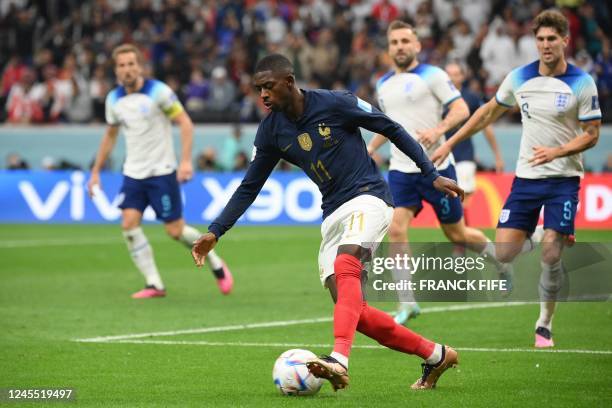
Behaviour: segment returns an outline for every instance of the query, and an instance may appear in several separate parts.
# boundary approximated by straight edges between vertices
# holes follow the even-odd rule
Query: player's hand
[[[502,173],[504,170],[505,164],[501,156],[502,155],[496,155],[495,160],[495,169],[496,173]]]
[[[532,166],[536,166],[550,162],[555,159],[559,156],[559,147],[554,147],[536,146],[532,148],[534,154],[528,161]]]
[[[446,158],[449,155],[451,150],[446,143],[444,143],[436,149],[432,155],[431,154],[430,160],[437,166],[439,166]]]
[[[87,189],[89,196],[89,197],[93,197],[95,193],[96,190],[100,188],[100,182],[99,173],[95,172],[91,172],[90,178],[87,184]]]
[[[422,144],[428,149],[435,143],[437,142],[442,135],[435,127],[430,129],[420,130],[416,130],[417,140]]]
[[[177,171],[177,180],[182,183],[182,182],[186,182],[190,180],[193,176],[193,167],[191,161],[181,161],[181,162]]]
[[[439,176],[434,180],[433,185],[435,189],[453,198],[458,197],[463,201],[464,197],[464,190],[459,187],[456,182],[443,176]]]
[[[200,238],[193,243],[191,254],[197,267],[201,267],[204,265],[205,259],[207,255],[215,246],[217,242],[216,236],[213,233],[209,232],[200,237]]]

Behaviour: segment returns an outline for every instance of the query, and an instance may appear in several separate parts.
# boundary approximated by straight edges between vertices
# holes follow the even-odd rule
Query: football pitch
[[[558,307],[553,329],[556,346],[552,351],[533,350],[533,331],[539,308],[537,304],[512,303],[423,304],[423,313],[408,326],[430,339],[454,346],[459,351],[460,365],[443,376],[434,391],[412,391],[408,388],[421,374],[420,359],[385,349],[358,333],[351,357],[351,386],[335,394],[327,382],[315,397],[283,397],[276,391],[270,374],[277,355],[290,348],[307,348],[318,354],[331,352],[333,303],[318,281],[317,258],[320,236],[318,227],[236,227],[223,237],[217,251],[228,261],[235,278],[235,288],[230,296],[221,296],[208,269],[196,269],[186,248],[166,237],[160,225],[145,226],[169,294],[165,299],[133,300],[129,295],[143,286],[142,278],[131,262],[117,225],[84,226],[62,225],[0,225],[0,389],[73,388],[77,396],[72,404],[83,406],[150,407],[253,406],[374,406],[488,407],[495,406],[612,406],[612,302],[561,303]],[[578,231],[579,241],[612,242],[612,232]],[[445,241],[439,230],[411,230],[411,240]],[[43,402],[21,402],[10,406],[40,406]],[[393,310],[393,303],[376,303],[383,310]]]

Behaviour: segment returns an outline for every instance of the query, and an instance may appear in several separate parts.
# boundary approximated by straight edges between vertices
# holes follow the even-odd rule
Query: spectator
[[[207,110],[215,112],[226,112],[231,109],[236,96],[236,90],[234,84],[227,78],[227,70],[221,66],[216,66],[212,72],[212,80],[210,86],[210,96],[207,107]]]
[[[28,68],[22,73],[21,78],[18,83],[14,84],[11,89],[8,96],[6,106],[8,123],[17,124],[24,124],[41,123],[44,119],[43,107],[40,98],[39,86],[35,86],[35,78],[34,71]]]
[[[213,171],[218,170],[216,156],[216,152],[212,147],[208,147],[201,152],[196,158],[196,166],[199,171]]]
[[[237,157],[240,152],[240,140],[242,135],[242,131],[240,125],[234,125],[232,131],[232,137],[225,137],[223,143],[221,151],[218,162],[218,166],[225,171],[229,171],[236,168]]]
[[[6,157],[6,169],[9,170],[25,170],[29,169],[29,165],[28,164],[19,154],[15,153],[9,153]]]

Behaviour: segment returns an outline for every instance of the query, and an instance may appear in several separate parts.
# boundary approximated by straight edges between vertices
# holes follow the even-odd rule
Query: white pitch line
[[[80,342],[86,342],[101,343],[122,340],[152,337],[173,336],[187,334],[195,334],[253,329],[275,327],[284,327],[294,325],[323,323],[332,321],[333,317],[316,318],[296,320],[274,321],[257,323],[198,328],[158,332],[140,333],[108,336],[104,336],[89,338],[73,339],[73,341]],[[437,306],[422,309],[422,313],[434,313],[493,308],[519,306],[535,303],[536,302],[495,302],[493,303],[463,304],[447,306]]]
[[[200,341],[191,341],[151,340],[119,340],[112,343],[131,344],[177,345],[215,346],[230,347],[266,347],[273,348],[277,347],[281,348],[332,348],[334,344],[313,344],[291,343],[271,343],[249,342],[222,342]],[[612,355],[612,350],[595,350],[573,349],[546,349],[524,348],[485,348],[463,347],[454,347],[456,350],[466,352],[514,352],[551,353],[584,354]],[[363,349],[381,349],[385,347],[378,345],[353,345],[352,348]]]
[[[144,333],[110,336],[106,336],[81,339],[74,339],[74,341],[81,342],[110,342],[119,340],[143,338],[148,337],[152,337],[171,336],[185,334],[195,334],[217,332],[222,332],[262,328],[277,327],[282,327],[294,325],[319,323],[332,321],[332,317],[319,318],[296,320],[276,321],[246,324],[200,328],[188,329],[172,331]]]

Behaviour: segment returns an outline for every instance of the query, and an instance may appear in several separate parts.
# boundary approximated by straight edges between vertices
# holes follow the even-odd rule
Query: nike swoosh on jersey
[[[292,145],[293,143],[290,144],[286,146],[287,147],[281,148],[282,153],[283,152],[286,152]]]

